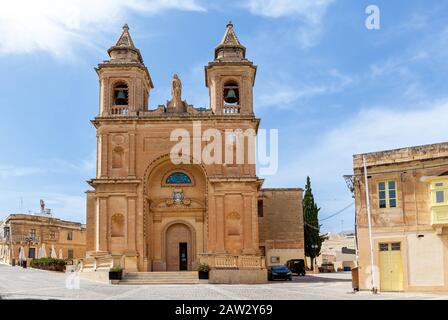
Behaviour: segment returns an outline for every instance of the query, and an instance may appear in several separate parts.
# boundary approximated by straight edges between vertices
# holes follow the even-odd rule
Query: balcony
[[[40,243],[40,238],[39,236],[35,236],[31,237],[30,235],[12,235],[11,240],[14,243],[26,243],[30,242],[34,244]]]
[[[431,208],[431,224],[434,229],[436,229],[438,234],[442,234],[442,228],[447,227],[448,227],[448,205],[433,205]]]
[[[448,226],[448,176],[438,176],[430,179],[431,205],[431,223],[432,227],[436,230],[439,235],[443,233],[443,228]]]

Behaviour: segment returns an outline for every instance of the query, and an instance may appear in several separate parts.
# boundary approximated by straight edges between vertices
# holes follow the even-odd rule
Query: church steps
[[[144,272],[130,273],[126,274],[123,278],[119,283],[124,285],[128,284],[129,285],[158,284],[195,284],[199,283],[198,273],[195,271],[193,272]]]

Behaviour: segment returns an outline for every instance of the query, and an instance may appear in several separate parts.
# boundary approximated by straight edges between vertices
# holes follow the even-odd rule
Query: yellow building
[[[18,264],[19,258],[20,248],[23,247],[27,259],[39,258],[40,249],[44,248],[47,257],[50,257],[52,248],[54,248],[57,258],[68,259],[76,259],[85,257],[86,247],[86,226],[80,223],[62,220],[55,217],[48,211],[36,214],[10,214],[0,225],[0,261],[4,263],[13,264]]]
[[[295,207],[290,213],[297,222],[291,226],[286,219],[284,233],[296,228],[293,239],[284,242],[286,247],[281,248],[281,241],[272,247],[267,243],[274,238],[260,238],[258,201],[264,197],[261,188],[263,181],[256,176],[254,143],[260,120],[255,117],[253,105],[253,88],[257,68],[246,56],[246,49],[239,41],[230,22],[222,40],[216,48],[214,58],[205,68],[205,82],[210,98],[210,108],[196,108],[182,99],[182,83],[178,75],[174,75],[171,85],[171,98],[166,104],[150,110],[148,104],[153,82],[140,52],[134,45],[126,24],[118,40],[108,51],[110,59],[99,64],[96,69],[100,85],[100,103],[98,116],[92,121],[97,131],[97,176],[89,182],[93,190],[87,192],[87,254],[82,271],[105,270],[113,265],[124,267],[125,273],[148,271],[195,271],[200,263],[211,265],[216,281],[243,282],[248,276],[253,283],[266,281],[265,261],[260,251],[260,243],[267,250],[288,249],[280,254],[284,257],[300,258],[303,253],[303,227],[301,223],[301,192],[295,190],[282,205],[286,208]],[[179,138],[190,138],[179,149]],[[208,161],[206,156],[212,157],[215,161]],[[230,272],[222,274],[222,269]]]
[[[448,142],[379,152],[354,155],[354,182],[359,252],[360,289],[371,289],[372,275],[370,248],[364,179],[363,158],[365,158],[368,176],[372,231],[373,264],[375,287],[383,291],[448,291],[448,215]]]

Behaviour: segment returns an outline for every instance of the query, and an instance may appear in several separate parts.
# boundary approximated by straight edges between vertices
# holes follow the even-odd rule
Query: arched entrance
[[[166,231],[165,249],[166,267],[166,271],[182,271],[191,270],[191,262],[193,258],[194,260],[192,246],[193,248],[193,240],[192,233],[188,226],[182,223],[175,223],[168,227]]]

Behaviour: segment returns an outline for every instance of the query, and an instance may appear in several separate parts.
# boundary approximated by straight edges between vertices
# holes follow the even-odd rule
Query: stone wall
[[[285,188],[281,189],[261,189],[259,200],[259,205],[263,204],[263,217],[259,217],[260,247],[264,247],[266,257],[268,266],[272,264],[283,264],[290,259],[304,259],[304,238],[303,217],[302,196],[303,190],[299,188]],[[273,262],[271,257],[279,257],[279,262]]]

